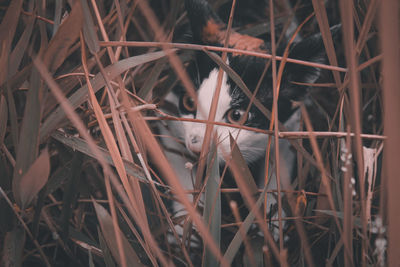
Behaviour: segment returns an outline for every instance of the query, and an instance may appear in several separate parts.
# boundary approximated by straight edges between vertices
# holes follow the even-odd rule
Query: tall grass
[[[184,33],[188,23],[182,0],[128,1],[32,1],[14,0],[0,5],[0,240],[3,266],[65,266],[72,263],[81,266],[227,266],[234,264],[241,266],[393,266],[398,264],[400,241],[397,226],[400,222],[397,209],[400,137],[399,127],[400,17],[398,0],[328,1],[301,1],[289,7],[285,1],[270,1],[258,21],[239,21],[245,4],[238,0],[234,16],[222,10],[233,10],[235,3],[224,1],[209,1],[227,22],[229,34],[232,27],[237,31],[272,39],[271,54],[187,43]],[[179,143],[175,136],[161,136],[153,126],[170,120],[183,121],[188,120],[165,113],[165,96],[179,82],[194,97],[195,88],[186,71],[187,64],[193,57],[193,50],[205,53],[227,73],[271,122],[268,131],[238,125],[234,127],[270,134],[275,140],[288,139],[297,155],[297,170],[290,184],[278,183],[277,191],[257,188],[240,151],[233,147],[231,155],[224,155],[227,162],[224,170],[217,164],[212,132],[213,125],[221,125],[212,119],[196,122],[207,124],[206,141],[199,158],[181,155],[197,168],[194,179],[195,190],[188,191],[176,175],[186,166],[171,166],[160,139]],[[286,63],[302,64],[319,68],[333,79],[327,83],[317,85],[332,113],[326,112],[327,130],[316,129],[311,112],[302,106],[302,127],[295,132],[287,132],[279,121],[276,106],[281,81],[280,68]],[[274,78],[274,106],[270,111],[256,99],[239,77],[225,64],[228,53],[243,54],[267,59]],[[276,55],[276,46],[284,39],[283,35],[294,15],[299,21],[298,34],[305,35],[321,32],[330,64],[320,64],[288,58],[287,53]],[[275,172],[280,180],[279,146],[268,146],[267,156],[272,163],[266,180]],[[221,198],[231,194],[240,195],[250,212],[243,218],[235,201],[226,207],[221,206]],[[342,49],[335,47],[330,30],[332,23],[342,23]],[[229,166],[238,187],[230,188],[221,187],[221,178]],[[276,217],[269,214],[267,198],[270,194],[277,197]],[[181,202],[184,211],[178,213],[170,208],[173,201]],[[222,209],[230,209],[232,216],[226,218]],[[280,238],[274,239],[273,234],[277,229]],[[338,98],[325,98],[333,92]],[[211,109],[215,112],[217,100]]]

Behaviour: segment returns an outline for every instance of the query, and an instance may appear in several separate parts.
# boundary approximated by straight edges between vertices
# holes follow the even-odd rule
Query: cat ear
[[[308,87],[300,85],[296,85],[296,83],[306,83],[311,84],[316,82],[321,77],[321,69],[293,63],[287,63],[285,68],[286,80],[289,84],[287,85],[284,93],[289,98],[293,100],[297,100],[305,95]],[[326,53],[325,48],[321,34],[318,33],[292,45],[289,54],[289,58],[297,59],[310,62],[317,63],[328,64],[328,59]],[[331,28],[332,39],[335,45],[340,44],[341,34],[341,25],[336,25]]]
[[[207,45],[214,45],[223,46],[227,27],[213,10],[206,0],[185,0],[185,6],[187,11],[187,15],[190,22],[193,34],[194,40],[199,43]],[[251,51],[264,52],[266,51],[264,41],[261,39],[241,34],[231,30],[228,47],[233,48]]]

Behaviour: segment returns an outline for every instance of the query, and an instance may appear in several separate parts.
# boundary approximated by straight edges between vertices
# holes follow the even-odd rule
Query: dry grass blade
[[[119,41],[111,41],[107,42],[104,41],[100,42],[100,46],[108,47],[111,46],[118,46],[141,47],[163,47],[167,49],[177,48],[182,49],[196,50],[201,51],[206,50],[220,52],[225,52],[234,54],[251,56],[263,58],[267,59],[271,59],[272,55],[270,54],[251,51],[239,49],[205,45],[188,44],[180,43],[158,42],[153,42]],[[329,70],[337,71],[345,73],[347,70],[346,68],[338,67],[324,64],[305,61],[291,58],[286,58],[287,62],[318,68]],[[279,61],[283,60],[283,56],[276,56],[276,60]]]
[[[31,37],[31,35],[35,25],[35,19],[33,16],[29,18],[28,19],[26,23],[26,27],[18,42],[15,47],[12,51],[10,58],[9,77],[12,77],[17,71],[23,58],[25,52],[29,44],[29,40]]]
[[[378,149],[375,149],[363,147],[363,152],[365,161],[364,168],[364,174],[367,179],[366,182],[367,186],[366,195],[366,219],[369,223],[371,220],[371,210],[373,198],[373,188],[375,188],[376,181],[377,175],[377,161],[379,154],[377,150]]]
[[[252,225],[256,216],[255,214],[264,202],[264,199],[266,195],[267,191],[267,185],[266,185],[255,203],[252,207],[254,207],[252,209],[243,222],[240,226],[240,228],[233,238],[226,251],[224,257],[229,261],[227,262],[232,263],[233,260],[243,242],[243,235],[246,234]]]
[[[212,143],[209,155],[207,161],[206,182],[204,195],[205,199],[203,214],[204,221],[208,226],[210,234],[212,235],[217,246],[220,246],[221,234],[221,204],[220,181],[220,173],[219,166],[217,149],[216,145]],[[218,265],[218,260],[209,249],[205,248],[203,259],[203,266],[214,266]]]
[[[375,266],[396,266],[400,260],[400,238],[398,208],[400,129],[399,119],[400,21],[400,4],[398,0],[346,0],[334,1],[312,0],[197,0],[107,1],[85,0],[63,1],[13,0],[0,4],[0,167],[0,214],[1,266],[140,266]],[[187,129],[202,128],[202,155],[191,152]],[[196,110],[187,115],[181,94],[192,97]],[[196,31],[200,7],[207,7],[201,16],[207,26]],[[211,95],[204,97],[201,88],[211,83],[217,83]],[[243,120],[232,120],[233,109],[241,112]],[[219,69],[218,75],[208,77],[209,69]],[[269,151],[268,142],[273,146],[274,152]],[[263,186],[267,179],[273,182]]]
[[[290,41],[285,49],[283,59],[279,66],[279,70],[277,74],[276,50],[275,29],[274,15],[273,8],[274,10],[274,5],[272,0],[269,1],[270,10],[269,14],[270,18],[270,23],[271,49],[272,59],[271,63],[272,67],[272,83],[273,97],[272,112],[270,120],[270,125],[269,130],[274,130],[275,154],[275,176],[278,194],[277,196],[278,208],[278,218],[279,236],[280,260],[281,264],[286,260],[283,253],[284,245],[283,235],[282,212],[281,178],[280,171],[280,161],[278,131],[279,131],[278,120],[278,100],[283,71],[286,63],[286,59],[288,56]],[[269,138],[266,153],[266,157],[265,164],[266,162],[265,180],[265,184],[269,183],[268,179],[269,171],[269,163],[271,147],[272,138]],[[293,34],[291,41],[293,41],[295,37]],[[265,203],[265,207],[270,204]]]
[[[7,96],[8,107],[9,112],[10,128],[11,128],[10,133],[13,142],[13,146],[16,147],[18,146],[19,134],[19,128],[17,114],[15,102],[13,95],[11,91],[11,88],[7,86],[6,92]]]
[[[242,180],[245,184],[245,186],[253,197],[257,195],[258,193],[258,188],[253,177],[249,168],[242,154],[239,149],[237,144],[234,139],[232,135],[231,134],[229,135],[231,147],[231,159],[228,165],[230,166],[235,165],[234,169],[238,171],[240,176]],[[246,203],[249,209],[251,210],[253,206],[250,206],[250,203]],[[239,186],[239,190],[244,197],[244,193]]]
[[[349,86],[350,94],[350,98],[352,106],[352,116],[350,119],[352,127],[356,135],[355,140],[356,158],[357,170],[360,182],[359,185],[359,192],[361,196],[361,215],[363,223],[363,227],[362,230],[363,236],[367,236],[367,223],[365,215],[366,215],[365,190],[365,178],[363,170],[364,161],[362,151],[362,141],[360,135],[362,131],[362,123],[361,104],[360,77],[357,71],[357,66],[354,42],[354,32],[353,15],[352,11],[354,7],[354,3],[351,1],[339,1],[342,16],[343,28],[344,46],[347,64],[349,69],[349,76],[350,82]],[[364,239],[362,243],[362,250],[367,254],[368,246],[367,239]],[[366,267],[366,259],[362,256],[362,266]]]
[[[251,191],[251,187],[247,187],[246,179],[241,178],[242,171],[241,173],[240,167],[235,164],[231,164],[230,167],[235,181],[244,198],[245,202],[247,202],[252,211],[257,219],[259,223],[260,230],[263,232],[265,241],[270,247],[275,256],[277,257],[282,265],[287,265],[285,258],[279,258],[280,254],[278,249],[267,226],[264,222],[263,217],[260,211],[257,207],[256,202],[253,196]],[[233,246],[233,252],[240,245],[241,239],[238,239]],[[266,191],[267,186],[266,184],[264,191]],[[226,159],[226,162],[229,162],[229,159]],[[248,223],[253,222],[249,220]],[[265,196],[262,198],[265,199]],[[239,233],[235,234],[238,235]]]
[[[397,227],[400,223],[400,217],[398,211],[398,204],[399,198],[398,189],[400,186],[400,179],[397,178],[400,171],[400,165],[398,159],[400,144],[400,124],[398,119],[392,115],[396,114],[400,114],[400,104],[399,106],[400,92],[397,87],[400,83],[399,69],[400,71],[400,53],[398,44],[400,43],[400,30],[399,26],[400,18],[399,10],[400,6],[398,1],[394,0],[388,0],[390,1],[380,2],[380,39],[384,56],[382,69],[384,78],[383,82],[385,115],[384,116],[385,134],[388,138],[385,144],[384,162],[384,166],[386,170],[386,188],[387,202],[387,207],[382,212],[387,213],[388,225],[388,266],[395,266],[400,260],[400,253],[397,252],[400,245],[400,232]],[[380,261],[382,266],[385,264],[384,259]],[[380,251],[381,255],[386,251]]]
[[[43,94],[43,86],[37,70],[33,69],[31,74],[30,87],[28,94],[26,106],[25,105],[24,119],[22,123],[18,146],[17,148],[16,165],[14,170],[13,183],[13,191],[16,199],[22,199],[18,194],[19,190],[17,189],[19,186],[21,178],[36,159],[38,150],[38,139],[41,116],[41,97]]]
[[[125,71],[129,69],[143,64],[149,62],[153,61],[165,56],[165,52],[156,52],[147,54],[144,55],[136,56],[121,60],[112,65],[105,68],[105,70],[110,80],[121,74]],[[66,116],[62,108],[58,107],[57,109],[53,111],[49,117],[43,122],[40,133],[40,139],[42,142],[56,129],[57,129],[60,123]],[[73,108],[76,108],[87,100],[88,93],[88,89],[87,85],[84,85],[73,94],[69,98],[69,102]],[[95,93],[106,85],[102,74],[100,73],[90,80],[94,93]]]
[[[85,42],[87,45],[91,53],[94,54],[98,53],[100,49],[99,44],[99,42],[95,28],[91,14],[86,0],[81,1],[82,5],[82,9],[84,18],[83,29],[83,34],[85,38]]]
[[[25,240],[25,233],[22,228],[16,227],[12,231],[7,233],[3,241],[3,250],[2,257],[1,262],[2,260],[2,265],[6,267],[10,266],[14,266],[18,267],[22,266],[22,259],[23,251]]]
[[[356,50],[358,54],[361,54],[362,50],[364,47],[369,37],[367,37],[376,14],[378,5],[379,5],[379,1],[375,0],[372,0],[369,4],[366,16],[363,25],[362,23],[362,28],[359,35],[356,46]]]
[[[93,204],[95,208],[98,219],[100,223],[101,229],[106,242],[107,242],[108,247],[112,254],[119,264],[121,264],[120,257],[120,253],[114,233],[114,229],[115,225],[113,224],[111,216],[108,213],[104,208],[93,200]],[[117,229],[122,240],[123,244],[122,248],[125,252],[125,257],[126,255],[125,261],[131,266],[146,266],[141,263],[139,258],[127,240],[119,229]]]
[[[50,156],[46,147],[44,150],[27,171],[21,178],[18,185],[14,189],[16,190],[15,195],[19,197],[16,200],[20,207],[23,209],[29,206],[38,193],[43,187],[47,182],[50,172]]]
[[[71,148],[91,157],[96,158],[98,157],[91,149],[88,143],[84,140],[80,138],[72,136],[67,136],[60,132],[54,132],[51,137]],[[145,175],[141,169],[136,165],[123,159],[124,167],[128,174],[144,182],[148,181]],[[110,152],[105,149],[101,147],[97,146],[97,150],[102,154],[102,156],[108,164],[112,165],[113,163]],[[162,186],[160,183],[156,185]]]
[[[0,95],[0,147],[3,145],[4,139],[6,132],[7,123],[8,113],[8,106],[5,97],[2,95]]]
[[[318,166],[322,176],[321,181],[326,190],[328,199],[329,205],[333,213],[335,214],[336,210],[335,205],[333,199],[332,192],[329,180],[328,179],[327,172],[324,166],[320,149],[319,148],[314,135],[310,119],[307,112],[303,106],[302,107],[302,113],[305,123],[306,127],[309,132],[309,136],[313,151],[315,155]],[[340,224],[336,216],[334,216],[335,222],[336,220],[336,225],[340,232],[342,232]]]
[[[336,53],[332,36],[329,26],[328,18],[325,6],[323,2],[317,0],[313,0],[312,2],[315,12],[316,16],[324,43],[329,61],[332,66],[338,66],[338,63]],[[341,82],[339,72],[333,70],[333,74],[337,88],[340,88]]]
[[[352,197],[354,189],[351,182],[351,178],[353,175],[353,171],[349,159],[351,143],[350,137],[348,136],[345,143],[343,140],[342,142],[340,154],[341,152],[341,160],[342,158],[346,159],[342,162],[343,165],[341,169],[345,170],[343,176],[344,176],[343,189],[343,225],[343,232],[342,237],[343,243],[345,250],[349,252],[353,250],[353,241],[351,237],[351,232],[352,234],[354,226],[353,223],[353,201]],[[350,267],[353,260],[351,253],[347,253],[345,256],[345,265]]]
[[[37,155],[39,130],[41,118],[41,106],[43,95],[43,87],[38,72],[34,68],[31,73],[30,88],[25,109],[25,114],[21,129],[20,142],[18,146],[15,173],[14,171],[13,187],[16,198],[20,199],[17,188],[22,175],[26,172],[28,168],[33,162]],[[64,61],[67,52],[69,48],[79,35],[80,28],[71,31],[66,27],[71,26],[70,23],[79,23],[79,19],[83,16],[79,13],[80,7],[80,3],[77,1],[72,12],[74,16],[71,15],[69,22],[66,22],[64,28],[60,29],[51,42],[43,57],[45,62],[53,71],[57,69],[60,64]],[[44,49],[43,45],[41,48]]]
[[[164,58],[156,62],[150,76],[148,77],[138,93],[138,97],[142,98],[143,99],[148,99],[150,98],[150,94],[152,91],[156,83],[159,79],[159,77],[161,73],[165,67],[167,60]]]
[[[51,266],[49,262],[49,261],[44,253],[42,248],[38,242],[34,237],[30,231],[27,225],[22,218],[15,209],[12,209],[18,220],[21,224],[24,229],[25,233],[26,234],[30,237],[42,258],[46,266],[49,267]],[[13,205],[7,195],[1,187],[0,188],[0,194],[5,200],[9,206],[9,207],[13,207]],[[20,254],[15,258],[11,259],[13,263],[18,262],[20,258]],[[15,231],[20,231],[19,229],[15,228],[14,227]],[[23,239],[18,239],[19,242]],[[9,245],[14,246],[14,243]],[[12,254],[16,251],[11,251]],[[20,249],[18,248],[17,248],[15,249]],[[13,241],[12,239],[11,242]]]
[[[263,261],[263,256],[258,253],[259,249],[263,244],[260,246],[256,246],[252,245],[252,241],[249,242],[246,233],[242,232],[242,227],[239,227],[239,232],[243,241],[245,249],[245,251],[244,262],[249,262],[251,263],[246,264],[246,263],[243,265],[248,266],[261,266]],[[236,222],[239,226],[242,220],[240,216],[238,207],[236,202],[231,200],[230,205],[231,209],[234,215]],[[256,252],[252,250],[255,248]],[[249,259],[247,261],[245,259]],[[256,264],[256,260],[257,258],[257,262]]]
[[[0,26],[0,36],[2,36],[2,39],[0,43],[0,67],[2,71],[0,75],[0,84],[4,83],[7,77],[8,73],[8,63],[9,53],[11,49],[11,43],[15,34],[18,21],[23,1],[21,0],[12,1],[12,2],[8,8],[5,16],[4,17]]]
[[[103,254],[106,267],[115,267],[115,264],[113,260],[112,261],[112,256],[110,251],[107,246],[106,242],[101,232],[100,228],[98,228],[98,233],[99,237],[100,247],[102,251]]]
[[[96,117],[99,124],[100,130],[105,140],[106,145],[110,153],[112,159],[116,167],[117,173],[118,173],[126,191],[129,199],[134,210],[137,212],[137,208],[136,204],[128,179],[122,160],[120,153],[113,135],[107,123],[101,108],[99,104],[95,95],[89,79],[89,75],[87,67],[85,46],[82,44],[81,54],[82,52],[82,61],[84,69],[86,81],[89,90],[89,99],[93,106],[94,112]],[[112,222],[118,250],[119,252],[120,266],[127,267],[127,260],[125,259],[125,255],[124,248],[122,242],[122,234],[118,231],[119,227],[112,194],[109,179],[108,177],[105,177],[106,181],[105,180],[106,185],[108,200],[109,198],[111,212],[112,216]],[[82,34],[81,35],[81,42],[83,41]]]
[[[75,1],[72,7],[72,11],[68,17],[61,25],[54,36],[51,40],[48,46],[43,55],[43,60],[48,67],[51,72],[56,71],[65,60],[68,55],[70,47],[78,40],[80,31],[82,27],[83,21],[83,17],[81,3],[80,1]]]

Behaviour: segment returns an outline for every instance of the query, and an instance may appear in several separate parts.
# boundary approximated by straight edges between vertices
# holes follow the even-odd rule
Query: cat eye
[[[187,111],[191,112],[195,112],[197,108],[196,105],[196,104],[193,98],[187,94],[186,93],[183,97],[182,102],[183,106]]]
[[[244,110],[238,109],[230,109],[227,113],[226,117],[228,121],[229,122],[233,124],[241,124],[246,122],[248,118],[249,114]]]

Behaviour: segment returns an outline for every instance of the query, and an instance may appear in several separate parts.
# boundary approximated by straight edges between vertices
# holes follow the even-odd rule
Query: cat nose
[[[201,151],[203,139],[202,137],[196,134],[192,134],[190,135],[189,136],[189,142],[188,147],[192,152],[196,153],[200,153]]]
[[[192,144],[196,144],[196,143],[200,142],[200,137],[196,135],[197,136],[191,136],[191,140],[190,140]]]

